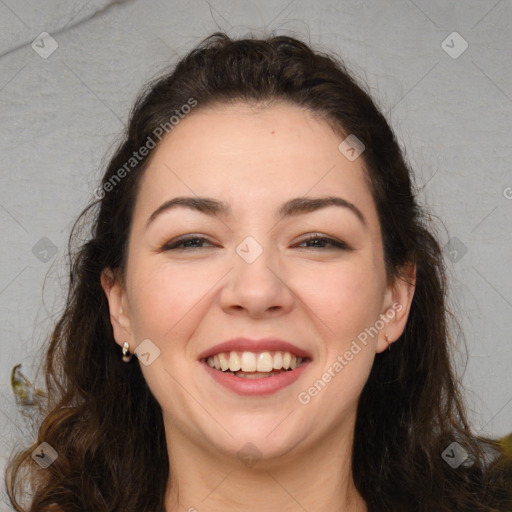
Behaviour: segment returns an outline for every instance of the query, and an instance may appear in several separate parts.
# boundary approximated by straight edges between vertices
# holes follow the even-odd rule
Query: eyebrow
[[[300,197],[291,199],[282,204],[277,213],[281,218],[305,214],[312,212],[331,206],[335,206],[347,209],[354,213],[366,229],[367,223],[365,218],[361,211],[352,203],[340,197],[335,196],[317,197],[316,198],[306,197]],[[228,203],[211,198],[195,196],[196,197],[180,196],[166,201],[157,208],[150,216],[146,224],[146,228],[161,214],[170,210],[181,207],[196,211],[213,216],[230,216],[232,211]]]

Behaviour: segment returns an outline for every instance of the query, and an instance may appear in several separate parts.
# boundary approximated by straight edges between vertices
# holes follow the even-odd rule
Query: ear
[[[110,318],[111,323],[115,340],[118,345],[122,347],[126,340],[133,348],[134,344],[128,306],[127,297],[121,279],[117,276],[109,269],[104,269],[101,275],[101,285],[106,295],[109,304]]]
[[[383,303],[383,309],[381,313],[381,317],[385,324],[383,328],[379,331],[376,350],[379,353],[387,349],[389,345],[398,339],[404,331],[409,314],[414,294],[416,282],[416,265],[411,263],[403,267],[401,275],[387,288]]]

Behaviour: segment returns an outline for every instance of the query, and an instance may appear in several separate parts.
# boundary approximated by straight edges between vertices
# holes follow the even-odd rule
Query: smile
[[[216,381],[235,393],[246,396],[251,395],[256,396],[269,395],[295,382],[311,362],[309,358],[303,358],[287,351],[240,352],[235,351],[219,353],[201,360],[206,370]]]
[[[235,350],[230,352],[222,352],[209,357],[205,360],[209,366],[223,372],[245,378],[253,378],[268,377],[286,371],[294,370],[302,364],[303,358],[295,355],[287,351],[265,351],[256,353],[249,351],[239,352]]]

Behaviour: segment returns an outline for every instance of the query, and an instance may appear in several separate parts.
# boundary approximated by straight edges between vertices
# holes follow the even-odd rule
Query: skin
[[[327,123],[303,108],[283,103],[257,107],[239,103],[203,108],[183,119],[155,150],[140,187],[135,206],[124,279],[115,279],[107,268],[101,282],[108,298],[115,339],[120,346],[127,340],[132,353],[143,339],[150,339],[161,352],[150,366],[140,365],[148,385],[162,407],[171,472],[166,497],[166,511],[267,511],[364,512],[368,508],[354,486],[350,464],[357,403],[377,353],[383,350],[401,334],[405,326],[414,291],[415,268],[409,269],[410,285],[401,280],[387,285],[379,221],[373,199],[363,177],[363,158],[350,161],[338,149],[341,140]],[[308,350],[313,356],[309,368],[294,384],[267,397],[242,397],[219,386],[197,361],[200,353],[211,346],[241,334],[254,339],[275,335]],[[389,311],[395,313],[353,358],[308,404],[300,404],[296,396],[310,387],[348,349],[359,334]],[[356,205],[366,218],[366,228],[351,210],[335,206],[279,220],[275,211],[286,200],[300,196],[319,197],[336,194]],[[163,202],[178,196],[205,196],[229,202],[233,216],[211,216],[185,208],[172,209],[156,217],[146,229],[148,218]],[[242,259],[234,249],[249,235],[263,248],[263,253],[251,264]],[[160,251],[161,246],[186,233],[207,238],[179,250]],[[251,468],[243,463],[236,454],[250,441],[262,456]],[[316,233],[346,242],[352,251],[302,240]],[[399,312],[392,309],[397,303],[403,306]]]

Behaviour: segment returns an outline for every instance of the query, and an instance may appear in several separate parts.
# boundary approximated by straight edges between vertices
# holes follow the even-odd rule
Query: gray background
[[[445,248],[452,285],[451,304],[464,330],[469,358],[466,366],[464,344],[458,343],[457,367],[464,384],[473,427],[478,433],[499,436],[512,432],[512,356],[510,321],[512,310],[512,152],[510,142],[512,103],[512,4],[511,0],[447,1],[418,0],[278,1],[116,1],[0,0],[0,221],[2,240],[0,247],[0,471],[14,443],[30,442],[30,422],[15,405],[8,379],[13,365],[23,363],[22,371],[30,380],[40,382],[41,374],[37,369],[43,343],[62,306],[66,280],[65,248],[71,222],[90,199],[100,177],[102,161],[127,121],[127,115],[140,86],[214,30],[224,30],[234,36],[273,32],[301,37],[319,49],[338,52],[356,75],[366,81],[393,126],[415,171],[421,198],[445,224],[438,233]],[[49,32],[59,46],[50,56],[36,53],[50,50],[48,39],[42,49],[41,32]]]

